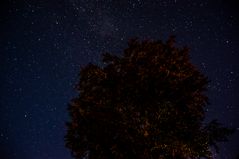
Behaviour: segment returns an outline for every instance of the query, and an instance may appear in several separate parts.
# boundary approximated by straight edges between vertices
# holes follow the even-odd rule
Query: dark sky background
[[[239,149],[239,69],[239,17],[237,12],[238,6],[235,2],[218,0],[127,0],[18,0],[1,1],[0,18],[0,101],[0,159],[72,159],[69,150],[64,147],[64,136],[66,132],[65,122],[69,119],[67,108],[67,104],[76,94],[73,88],[77,81],[80,68],[90,62],[100,65],[101,53],[107,51],[120,55],[126,46],[129,38],[136,37],[143,39],[157,39],[166,40],[171,34],[176,35],[179,46],[188,45],[191,49],[191,60],[211,81],[209,87],[208,94],[211,104],[206,108],[207,116],[206,121],[216,118],[226,126],[237,128],[236,133],[230,137],[230,141],[224,144],[220,144],[221,152],[215,159],[235,159]]]

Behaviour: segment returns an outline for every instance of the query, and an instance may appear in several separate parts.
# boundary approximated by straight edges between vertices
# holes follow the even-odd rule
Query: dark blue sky
[[[0,158],[5,159],[71,159],[69,150],[64,147],[65,123],[68,119],[67,104],[75,94],[73,87],[78,80],[79,68],[90,62],[100,64],[100,56],[102,52],[107,51],[120,55],[126,46],[128,38],[137,37],[144,39],[157,39],[166,40],[169,35],[176,35],[179,46],[188,45],[191,49],[191,60],[204,73],[211,79],[208,94],[211,105],[207,107],[207,120],[216,118],[226,126],[237,128],[236,134],[232,135],[229,142],[221,145],[221,153],[214,158],[219,159],[235,159],[239,148],[239,97],[238,93],[239,87],[239,17],[237,13],[238,6],[235,2],[219,0],[210,1],[192,0],[123,0],[119,1],[107,0],[41,0],[11,0],[1,2],[0,17],[0,57],[1,61],[0,72],[0,145]]]

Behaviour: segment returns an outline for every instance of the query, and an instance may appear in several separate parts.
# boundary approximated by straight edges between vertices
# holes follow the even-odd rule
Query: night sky
[[[230,137],[230,142],[220,145],[221,153],[214,158],[219,159],[235,159],[239,149],[239,61],[239,18],[237,14],[238,4],[229,1],[215,0],[127,0],[41,0],[9,0],[1,3],[0,16],[0,58],[1,62],[0,69],[0,159],[72,159],[69,150],[64,147],[64,136],[66,132],[65,122],[69,119],[67,108],[67,104],[76,94],[74,87],[78,80],[80,68],[90,62],[101,65],[101,52],[111,52],[117,55],[122,54],[122,50],[127,47],[128,38],[138,37],[142,39],[160,39],[165,41],[171,35],[176,35],[176,39],[179,46],[190,46],[191,60],[210,80],[208,93],[210,104],[207,108],[206,121],[216,118],[226,126],[237,128],[236,133]]]

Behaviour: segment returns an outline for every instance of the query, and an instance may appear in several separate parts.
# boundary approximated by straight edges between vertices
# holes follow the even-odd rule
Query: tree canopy
[[[76,98],[72,99],[69,105],[70,120],[67,124],[66,145],[71,151],[73,155],[76,159],[80,159],[86,155],[91,159],[106,159],[110,158],[121,159],[133,158],[144,159],[196,159],[202,157],[210,159],[212,156],[211,147],[217,148],[217,143],[221,141],[226,141],[228,136],[233,130],[224,127],[215,120],[209,123],[204,123],[205,113],[205,108],[208,104],[208,98],[205,93],[207,89],[208,79],[190,62],[189,53],[189,49],[185,47],[181,48],[175,46],[174,37],[170,37],[166,42],[149,40],[141,41],[134,39],[129,41],[128,46],[123,52],[123,56],[117,56],[107,53],[103,54],[103,58],[104,66],[101,67],[93,64],[89,64],[80,70],[80,80],[76,87],[79,94]]]

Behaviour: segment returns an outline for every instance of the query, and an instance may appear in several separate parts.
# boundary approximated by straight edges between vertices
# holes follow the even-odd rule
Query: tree
[[[115,56],[108,53],[103,54],[104,68],[93,64],[89,64],[80,70],[80,80],[76,88],[80,95],[73,99],[69,105],[69,110],[71,119],[67,124],[68,131],[65,137],[67,147],[71,150],[74,157],[79,159],[86,155],[91,159],[103,159],[114,158],[118,159],[135,158],[149,159],[153,158],[172,159],[197,159],[201,157],[208,158],[212,158],[211,147],[214,146],[217,148],[217,142],[225,141],[232,130],[221,126],[217,121],[213,121],[207,124],[204,123],[205,113],[205,107],[208,103],[208,99],[205,93],[207,88],[208,80],[189,60],[189,48],[176,48],[173,36],[167,42],[157,41],[143,41],[141,42],[136,39],[129,41],[128,49],[125,49],[122,57]]]

